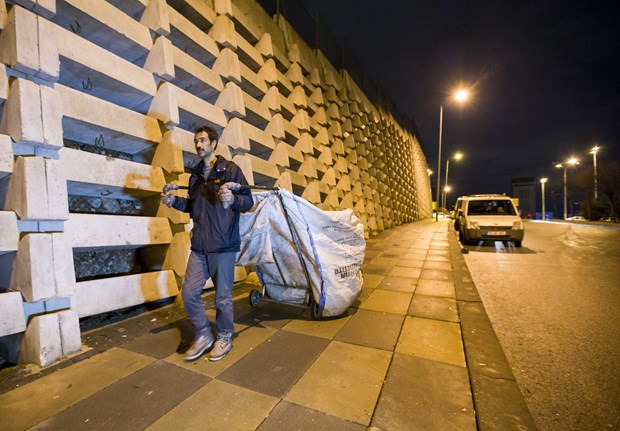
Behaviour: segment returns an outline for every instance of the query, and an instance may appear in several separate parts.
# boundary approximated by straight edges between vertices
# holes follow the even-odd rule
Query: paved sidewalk
[[[241,283],[235,290],[236,333],[233,350],[222,361],[211,363],[204,357],[190,364],[182,360],[193,334],[183,311],[172,305],[83,334],[84,352],[46,370],[18,367],[0,371],[0,429],[91,430],[367,430],[534,430],[535,426],[485,312],[448,221],[426,220],[394,228],[368,240],[362,294],[346,315],[334,319],[312,320],[308,310],[261,301],[256,310],[248,302],[248,292],[258,286]],[[214,317],[213,294],[204,295],[210,319]]]

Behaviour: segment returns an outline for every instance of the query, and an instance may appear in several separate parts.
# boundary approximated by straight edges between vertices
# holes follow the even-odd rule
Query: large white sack
[[[360,293],[363,282],[361,270],[365,252],[364,230],[362,224],[352,210],[334,211],[322,211],[305,200],[285,190],[274,192],[252,193],[255,205],[250,212],[242,214],[240,219],[241,249],[237,264],[255,268],[269,296],[276,301],[307,305],[310,293],[319,307],[319,316],[336,316],[344,313]]]

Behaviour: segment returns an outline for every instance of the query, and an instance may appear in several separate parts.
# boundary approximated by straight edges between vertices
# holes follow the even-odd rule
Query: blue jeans
[[[211,326],[206,316],[205,308],[202,300],[201,293],[208,278],[212,278],[216,291],[215,303],[216,307],[216,324],[218,337],[231,337],[234,332],[232,295],[234,280],[234,267],[236,260],[236,252],[210,254],[206,255],[192,251],[188,261],[182,295],[185,309],[196,331],[196,335],[206,333],[211,330]]]

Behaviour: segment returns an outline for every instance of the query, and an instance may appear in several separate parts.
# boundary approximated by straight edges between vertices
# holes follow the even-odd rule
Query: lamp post
[[[594,200],[598,200],[598,193],[597,174],[597,154],[600,148],[601,147],[595,146],[594,146],[590,152],[593,156],[594,178]]]
[[[441,158],[442,135],[443,113],[443,103],[440,107],[439,135],[438,146],[438,165],[437,169],[436,192],[436,207],[435,216],[437,222],[438,220],[439,208],[440,180]]]
[[[438,221],[439,208],[440,204],[440,194],[441,166],[441,153],[442,141],[443,119],[443,104],[441,104],[440,107],[439,131],[438,150],[437,177],[436,184],[436,215],[436,221]],[[464,89],[459,89],[453,94],[454,100],[458,103],[463,103],[468,100],[470,94],[468,90]]]
[[[564,189],[563,210],[564,210],[563,219],[566,220],[567,218],[567,168],[570,166],[574,166],[579,163],[576,158],[572,157],[568,161],[561,163],[556,164],[556,168],[563,168],[564,170],[563,179],[564,185]]]
[[[540,179],[541,186],[542,202],[542,219],[544,222],[545,218],[545,183],[546,183],[548,179],[545,177]]]
[[[447,202],[447,192],[451,190],[448,184],[448,176],[450,159],[449,158],[446,162],[446,169],[444,185],[444,191],[445,191],[443,203],[443,208],[446,208]],[[459,152],[458,152],[452,157],[457,161],[458,161],[462,159],[463,158],[463,154]]]

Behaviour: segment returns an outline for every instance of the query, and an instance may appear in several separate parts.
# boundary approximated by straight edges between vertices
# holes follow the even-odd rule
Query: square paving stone
[[[278,399],[237,386],[217,380],[213,380],[199,390],[161,418],[146,430],[151,431],[159,430],[164,431],[174,430],[191,431],[211,430],[215,431],[224,430],[255,430],[278,402]]]
[[[185,351],[190,346],[193,339],[193,329],[189,320],[183,320],[175,322],[175,324],[161,329],[153,330],[131,341],[121,345],[122,348],[159,359],[164,358],[176,352]]]
[[[304,310],[303,308],[290,306],[286,305],[262,300],[254,311],[235,319],[235,321],[244,325],[262,327],[268,327],[278,329],[283,327],[293,319],[298,317]]]
[[[407,258],[403,257],[399,262],[398,265],[399,267],[412,268],[422,268],[425,262],[424,258],[419,259],[417,258]]]
[[[209,353],[208,352],[200,358],[192,362],[185,362],[183,354],[173,354],[165,359],[168,362],[195,372],[201,373],[210,377],[215,377],[235,363],[267,339],[275,334],[277,330],[273,328],[262,328],[251,326],[244,326],[235,324],[236,331],[233,340],[233,347],[223,360],[212,362],[208,360]]]
[[[283,327],[283,329],[304,334],[328,339],[332,339],[345,324],[349,320],[350,315],[346,314],[342,316],[331,318],[324,318],[316,320],[312,319],[309,312],[302,314],[302,318],[293,320]]]
[[[93,395],[85,400],[72,406],[32,429],[59,429],[76,430],[86,428],[100,430],[133,430],[144,429],[181,402],[208,382],[209,378],[162,361],[158,361],[149,366],[142,369]]]
[[[398,259],[402,258],[402,255],[408,251],[408,246],[392,246],[384,252],[383,256],[386,257],[396,258]]]
[[[402,267],[396,265],[388,274],[388,276],[407,277],[414,279],[419,278],[422,270],[418,268]]]
[[[460,367],[396,353],[393,359],[375,411],[371,425],[379,430],[476,431],[477,427],[467,369]]]
[[[369,251],[368,246],[365,251],[364,260],[364,262],[368,262],[375,258],[379,256],[382,252],[381,250],[370,250]]]
[[[284,401],[281,401],[271,413],[267,419],[261,424],[257,431],[307,430],[320,431],[366,431],[366,426],[345,420],[341,418]]]
[[[384,275],[371,274],[367,274],[363,272],[362,274],[363,276],[363,287],[373,289],[377,287],[385,277]]]
[[[396,265],[400,259],[399,257],[391,257],[393,258],[384,257],[381,255],[370,262],[371,265],[384,266],[388,267],[392,267]]]
[[[398,291],[408,292],[412,292],[415,290],[416,284],[417,279],[408,277],[396,276],[386,276],[379,286],[380,289]]]
[[[424,250],[420,249],[411,249],[404,253],[402,254],[401,259],[412,259],[423,260],[426,258],[427,254],[428,253]]]
[[[434,239],[431,243],[429,247],[429,254],[442,254],[446,253],[449,249],[449,241],[446,239],[438,240]]]
[[[107,387],[127,377],[154,362],[153,358],[119,348],[113,348],[15,389],[0,396],[0,406],[2,426],[0,428],[10,430],[22,430],[27,429],[90,397]],[[36,402],[36,409],[32,406]]]
[[[366,239],[366,244],[367,248],[373,247],[376,244],[380,242],[380,237],[381,239],[384,235],[384,233],[380,233],[377,235]]]
[[[412,293],[406,292],[387,291],[382,289],[375,289],[359,307],[359,308],[372,310],[382,312],[404,315],[408,310],[412,295]]]
[[[406,354],[455,365],[466,367],[465,358],[461,334],[460,324],[457,323],[407,316],[404,323],[396,348],[396,352]]]
[[[432,240],[430,249],[437,249],[446,248],[449,246],[449,242],[446,240],[441,240],[433,239],[433,242]]]
[[[422,269],[420,276],[420,279],[428,280],[441,281],[448,281],[453,282],[453,276],[452,271],[441,270],[427,269]]]
[[[419,279],[417,284],[416,291],[417,294],[432,296],[439,296],[444,297],[455,298],[455,290],[454,283],[450,281],[436,280]]]
[[[218,379],[268,395],[281,398],[293,385],[328,344],[330,340],[281,330],[262,343],[218,376]]]
[[[339,341],[371,347],[390,351],[394,350],[400,331],[404,321],[404,316],[395,314],[359,309],[349,320],[335,337],[334,339]]]
[[[365,276],[366,274],[385,275],[392,269],[393,265],[387,266],[383,265],[379,265],[372,263],[368,264],[364,263],[362,266],[362,272]]]
[[[430,254],[426,257],[426,261],[433,262],[451,262],[451,261],[450,257],[446,254],[440,254],[442,255],[434,254]]]
[[[372,292],[375,289],[366,288],[364,287],[356,299],[351,305],[352,308],[358,308],[366,299]]]
[[[365,425],[369,424],[393,353],[377,349],[332,341],[307,371],[286,395],[285,400],[351,421]]]
[[[455,322],[459,322],[459,316],[457,304],[455,299],[435,296],[431,296],[415,294],[411,303],[408,314],[418,317]]]
[[[391,249],[381,254],[382,259],[383,258],[396,259],[400,259],[400,258],[402,255],[403,254],[395,251],[393,251],[393,248],[389,248]]]

